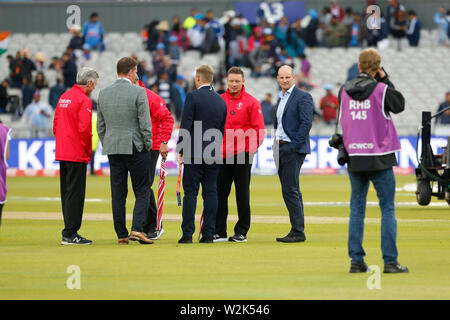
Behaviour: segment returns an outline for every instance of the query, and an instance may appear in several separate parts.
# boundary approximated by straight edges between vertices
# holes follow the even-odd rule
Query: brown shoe
[[[131,231],[130,235],[129,236],[129,240],[135,241],[139,241],[139,243],[144,244],[153,244],[153,241],[145,236],[146,235],[142,232]]]
[[[129,244],[129,239],[127,238],[122,238],[118,239],[118,244],[121,245],[125,245]]]

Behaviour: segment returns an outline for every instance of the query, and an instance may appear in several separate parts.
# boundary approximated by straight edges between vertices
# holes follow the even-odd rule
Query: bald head
[[[284,65],[280,67],[278,71],[277,80],[283,92],[284,93],[292,87],[295,83],[295,78],[293,68],[287,65]]]

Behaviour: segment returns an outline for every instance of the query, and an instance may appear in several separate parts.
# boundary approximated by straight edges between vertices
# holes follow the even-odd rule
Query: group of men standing
[[[184,165],[183,185],[184,191],[180,244],[192,243],[192,236],[195,230],[195,214],[199,189],[201,184],[203,201],[203,225],[200,242],[209,243],[225,241],[246,242],[250,224],[250,182],[253,157],[265,137],[264,118],[259,102],[245,91],[243,70],[232,66],[227,73],[228,90],[220,96],[213,88],[214,69],[208,65],[201,65],[196,71],[194,80],[196,89],[187,94],[177,144],[177,160],[180,166]],[[159,155],[166,159],[169,150],[166,144],[171,135],[174,121],[161,98],[142,86],[137,76],[137,60],[125,56],[117,64],[118,79],[110,86],[100,91],[98,100],[97,133],[109,160],[113,218],[119,244],[128,244],[130,239],[148,245],[161,236],[163,229],[156,230],[156,204],[151,188]],[[390,114],[404,111],[404,98],[394,87],[380,63],[381,58],[375,49],[366,49],[361,52],[358,65],[360,73],[357,78],[344,84],[339,93],[342,142],[348,153],[348,168],[352,191],[350,206],[349,238],[348,242],[352,273],[367,272],[368,268],[364,260],[365,253],[362,246],[366,200],[369,183],[373,183],[380,201],[382,216],[382,250],[386,273],[405,273],[409,270],[397,262],[395,206],[395,178],[392,168],[396,163],[395,152],[401,148]],[[93,69],[84,68],[77,74],[77,84],[60,97],[55,113],[54,130],[56,141],[56,160],[60,160],[61,174],[61,197],[65,227],[62,233],[62,244],[88,244],[92,242],[79,235],[84,203],[86,179],[86,166],[91,156],[92,101],[88,97],[97,84],[98,75]],[[291,229],[287,235],[275,240],[288,243],[306,241],[303,204],[299,184],[300,169],[310,148],[309,133],[312,125],[314,105],[310,94],[296,87],[293,69],[286,64],[278,69],[277,80],[281,89],[274,118],[275,137],[273,151],[284,201],[289,213]],[[228,199],[233,181],[235,185],[238,217],[233,236],[227,236]],[[128,173],[136,196],[131,232],[127,231],[125,210]],[[372,150],[355,150],[354,146],[363,142],[375,146]],[[354,109],[356,105],[368,106],[357,117]]]
[[[195,214],[198,192],[201,184],[204,202],[202,237],[199,242],[221,242],[225,241],[246,242],[251,220],[250,199],[250,185],[253,156],[265,138],[264,117],[259,102],[245,90],[243,71],[237,67],[229,68],[227,75],[228,90],[220,96],[212,87],[214,71],[210,65],[202,65],[196,69],[195,84],[197,89],[187,94],[177,146],[177,161],[184,166],[183,184],[184,192],[182,216],[182,236],[179,243],[191,243],[195,227]],[[174,121],[162,98],[146,88],[137,76],[137,61],[130,57],[124,57],[117,62],[117,81],[99,92],[96,130],[109,161],[113,220],[119,244],[128,244],[130,239],[148,245],[160,237],[165,230],[156,225],[157,208],[152,186],[159,156],[166,158],[169,151],[167,144],[172,132]],[[86,167],[92,155],[92,103],[88,95],[95,89],[99,77],[96,71],[90,68],[82,68],[77,75],[77,84],[61,96],[56,109],[53,129],[56,140],[55,160],[60,161],[60,181],[62,208],[65,227],[62,232],[62,244],[89,244],[93,242],[77,234],[81,224],[84,205],[86,182]],[[287,145],[293,140],[292,148],[280,148],[284,159],[278,164],[284,199],[289,210],[293,228],[287,237],[276,239],[285,242],[297,242],[304,241],[303,211],[298,181],[298,177],[303,159],[309,151],[309,131],[311,127],[313,105],[310,95],[295,88],[293,71],[288,65],[280,68],[280,85],[284,95],[280,98],[281,113],[277,116],[281,134],[276,140]],[[233,236],[227,237],[228,200],[233,182],[235,186],[238,217]],[[132,187],[136,198],[133,214],[131,233],[127,231],[125,206],[128,189],[127,183],[128,173],[131,177]],[[288,95],[296,96],[289,102],[294,106],[286,108]],[[217,136],[206,138],[209,130],[216,130]]]

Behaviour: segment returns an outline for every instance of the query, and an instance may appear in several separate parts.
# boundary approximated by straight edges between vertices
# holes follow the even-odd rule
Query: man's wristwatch
[[[166,141],[161,141],[162,144],[168,144],[168,142]]]

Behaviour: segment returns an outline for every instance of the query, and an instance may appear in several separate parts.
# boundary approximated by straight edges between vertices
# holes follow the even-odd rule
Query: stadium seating
[[[423,30],[421,34],[420,48],[410,48],[405,39],[401,44],[401,50],[397,51],[397,43],[391,40],[390,47],[381,51],[382,57],[382,63],[395,85],[405,95],[407,111],[398,116],[392,115],[400,134],[408,135],[415,134],[420,123],[421,111],[427,110],[435,111],[438,105],[444,97],[444,93],[450,89],[450,71],[448,67],[449,48],[437,47],[437,30]],[[306,54],[312,66],[311,71],[311,80],[316,85],[311,91],[317,110],[319,102],[324,93],[323,84],[328,83],[334,84],[334,91],[337,95],[338,88],[346,81],[348,68],[357,61],[360,48],[307,48]],[[148,68],[152,69],[151,54],[144,48],[139,32],[130,32],[122,33],[113,32],[105,34],[105,42],[106,50],[98,55],[95,60],[86,62],[85,65],[96,68],[100,75],[100,80],[96,89],[91,96],[96,99],[100,90],[113,82],[117,75],[115,67],[118,59],[123,56],[135,53],[140,60],[146,60]],[[71,35],[67,33],[62,34],[52,33],[33,33],[27,34],[17,33],[11,35],[8,46],[8,54],[14,55],[20,49],[29,48],[34,56],[37,52],[42,52],[46,58],[46,63],[54,56],[60,56],[69,42]],[[195,69],[200,63],[208,63],[218,70],[224,59],[223,49],[220,54],[207,54],[201,60],[199,52],[189,51],[182,53],[178,70],[190,82]],[[246,79],[246,90],[262,101],[267,92],[273,93],[274,103],[279,90],[275,79],[269,78],[251,79],[250,74],[250,69],[244,68]],[[333,126],[315,122],[311,133],[317,135],[329,135],[334,130]],[[0,57],[0,79],[6,78],[8,74],[8,66],[5,54]],[[51,87],[56,81],[57,73],[53,70],[46,70],[45,74]],[[1,115],[2,121],[11,122],[10,116]],[[300,63],[299,59],[295,59],[295,70],[299,69]],[[48,96],[48,91],[43,97]],[[15,122],[9,124],[15,126]]]

